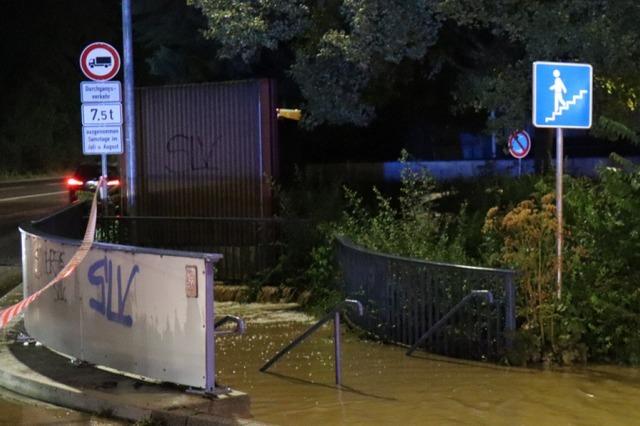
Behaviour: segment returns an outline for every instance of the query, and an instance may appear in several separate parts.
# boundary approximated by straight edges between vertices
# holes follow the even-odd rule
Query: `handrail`
[[[308,329],[302,334],[279,352],[262,366],[259,371],[264,372],[276,362],[285,354],[298,345],[317,330],[324,324],[332,319],[334,320],[334,338],[335,360],[335,371],[336,385],[341,385],[340,329],[340,313],[347,307],[351,307],[356,309],[359,316],[364,315],[364,309],[362,304],[358,300],[350,299],[346,299],[337,305],[315,324]]]
[[[234,335],[232,334],[240,335],[244,334],[246,330],[246,325],[244,321],[240,318],[236,316],[227,315],[218,321],[214,324],[214,333],[216,336],[229,335]],[[229,322],[234,322],[236,325],[235,329],[231,330],[225,330],[217,331],[218,328]]]
[[[494,300],[493,295],[489,290],[473,290],[467,295],[456,305],[421,336],[411,347],[405,354],[409,357],[416,349],[419,346],[428,338],[445,324],[451,317],[474,297],[485,297],[488,303],[492,304]]]

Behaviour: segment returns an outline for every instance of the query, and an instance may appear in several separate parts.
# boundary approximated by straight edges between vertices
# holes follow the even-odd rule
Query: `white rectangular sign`
[[[82,124],[86,126],[120,125],[122,124],[122,107],[121,103],[103,103],[93,104],[82,104]]]
[[[115,126],[87,126],[83,127],[82,140],[83,138],[83,155],[119,154],[123,154],[122,131],[122,127],[118,125]]]
[[[121,91],[121,85],[119,81],[108,81],[102,82],[84,81],[80,83],[81,93],[81,102],[86,103],[122,102]]]

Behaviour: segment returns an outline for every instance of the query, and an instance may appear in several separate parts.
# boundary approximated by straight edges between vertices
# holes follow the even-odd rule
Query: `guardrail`
[[[94,243],[86,258],[74,272],[41,296],[25,313],[25,326],[28,333],[43,344],[69,357],[145,377],[202,389],[206,393],[221,393],[216,387],[215,337],[228,332],[215,329],[214,266],[222,258],[221,254],[190,252],[103,243]],[[24,293],[26,297],[36,292],[61,270],[80,245],[77,230],[85,225],[86,206],[80,203],[39,221],[21,227]],[[244,332],[244,323],[238,318],[223,318],[236,323],[235,333]]]
[[[360,326],[383,340],[409,346],[416,344],[425,333],[446,316],[446,321],[440,325],[423,340],[428,350],[442,355],[473,359],[489,359],[496,360],[503,356],[510,346],[515,328],[515,272],[510,270],[476,267],[425,261],[384,254],[364,249],[343,238],[338,238],[338,260],[341,267],[346,296],[364,301],[367,315],[353,320]],[[464,309],[447,316],[457,303],[471,293],[480,290],[493,294],[493,303],[470,302]]]

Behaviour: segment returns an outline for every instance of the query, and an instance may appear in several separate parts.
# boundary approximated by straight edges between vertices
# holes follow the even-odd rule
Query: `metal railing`
[[[215,322],[214,326],[215,332],[213,333],[217,336],[232,335],[240,335],[244,334],[246,330],[246,326],[244,320],[236,316],[228,315]],[[234,322],[236,326],[234,329],[226,330],[219,330],[220,326],[230,322]]]
[[[260,372],[264,372],[268,369],[283,356],[297,346],[316,331],[327,322],[333,319],[334,323],[333,338],[334,336],[335,372],[335,381],[338,386],[342,385],[341,376],[341,352],[340,329],[340,315],[343,310],[348,307],[355,307],[359,316],[364,315],[364,309],[362,304],[357,300],[346,299],[336,306],[321,319],[279,352],[260,368]]]
[[[97,227],[97,234],[101,241],[123,244],[131,244],[148,247],[219,253],[224,256],[217,266],[216,276],[218,280],[235,282],[244,281],[275,267],[283,250],[283,242],[290,236],[298,234],[309,225],[309,221],[273,218],[211,217],[99,217]]]
[[[491,292],[487,290],[473,290],[466,296],[430,328],[416,341],[406,353],[408,357],[415,351],[417,347],[424,343],[430,336],[446,324],[449,319],[474,298],[479,297],[486,298],[487,302],[491,304],[494,300]]]
[[[495,299],[493,304],[474,304],[463,310],[457,310],[442,324],[422,341],[428,350],[442,355],[462,358],[499,360],[510,347],[515,327],[515,272],[510,270],[475,267],[434,262],[383,254],[362,248],[343,238],[339,238],[337,245],[338,256],[346,297],[361,299],[365,304],[366,316],[353,320],[356,324],[385,341],[412,346],[462,299],[475,290],[488,290]]]

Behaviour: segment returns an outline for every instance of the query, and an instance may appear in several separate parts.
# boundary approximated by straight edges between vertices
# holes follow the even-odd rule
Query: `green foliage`
[[[482,250],[486,262],[491,265],[515,268],[519,272],[518,289],[518,315],[521,323],[512,362],[541,361],[568,364],[579,360],[608,361],[636,364],[640,363],[640,340],[637,331],[640,326],[640,291],[637,286],[640,276],[636,266],[640,263],[640,219],[637,214],[640,204],[640,169],[621,158],[614,157],[621,167],[601,169],[597,180],[565,177],[565,248],[563,257],[564,285],[561,300],[555,296],[555,217],[551,194],[543,197],[550,189],[549,180],[542,179],[535,185],[536,191],[522,202],[488,210]]]
[[[467,31],[473,47],[467,54],[467,65],[461,75],[461,83],[456,92],[457,108],[469,107],[498,112],[497,119],[487,124],[496,129],[521,127],[529,115],[530,99],[531,63],[537,60],[553,60],[569,62],[584,62],[592,64],[595,70],[594,99],[599,114],[610,119],[596,121],[595,130],[599,135],[617,139],[623,134],[634,140],[640,124],[637,114],[640,79],[636,71],[640,63],[640,48],[636,26],[640,16],[640,10],[634,0],[606,1],[563,0],[551,3],[545,0],[518,2],[510,0],[450,0],[439,2],[439,10],[451,26]]]
[[[290,40],[305,30],[308,25],[309,10],[304,1],[296,0],[264,0],[252,1],[242,0],[238,1],[216,0],[188,0],[187,3],[200,8],[209,21],[209,27],[205,32],[205,36],[219,41],[222,46],[218,53],[220,57],[229,58],[239,55],[246,61],[252,60],[261,48],[276,49],[280,43]]]
[[[204,35],[219,43],[218,58],[242,58],[246,63],[265,61],[265,57],[276,55],[279,69],[288,71],[305,102],[303,124],[312,127],[325,123],[367,125],[378,110],[387,105],[405,88],[435,78],[451,86],[452,98],[440,101],[451,106],[454,113],[495,111],[497,116],[486,124],[494,130],[522,127],[530,117],[531,62],[538,60],[552,60],[591,63],[596,71],[593,97],[602,118],[595,122],[594,134],[615,140],[622,138],[636,142],[640,123],[637,115],[640,80],[636,71],[640,65],[640,48],[636,27],[640,14],[635,0],[603,1],[561,0],[551,4],[545,0],[518,2],[510,0],[315,0],[257,1],[189,0],[188,4],[200,9],[209,23]]]
[[[281,1],[261,0],[257,1],[189,0],[189,4],[199,7],[210,23],[205,35],[222,44],[217,56],[224,58],[240,57],[247,62],[256,61],[265,50],[290,50],[293,59],[280,64],[289,71],[305,100],[303,124],[313,127],[323,123],[367,125],[373,117],[375,106],[382,103],[393,89],[393,80],[388,77],[404,61],[418,61],[424,57],[428,48],[435,42],[440,24],[435,14],[432,0],[347,0],[313,1],[293,0]]]
[[[594,183],[583,180],[570,180],[566,194],[567,216],[567,226],[574,244],[574,254],[579,260],[569,272],[567,279],[567,294],[571,297],[573,313],[580,318],[584,326],[584,340],[590,349],[592,359],[640,364],[640,336],[637,332],[640,326],[640,289],[637,284],[640,280],[640,217],[637,212],[640,207],[640,169],[636,167],[626,171],[619,168],[605,168],[601,170],[599,181]]]
[[[332,229],[333,235],[344,235],[356,243],[371,249],[386,253],[435,261],[448,261],[463,262],[468,261],[464,248],[464,235],[457,231],[453,216],[437,212],[434,207],[434,200],[442,195],[436,192],[434,179],[424,170],[414,170],[407,167],[402,171],[400,194],[396,199],[383,195],[377,188],[373,188],[375,207],[372,212],[364,206],[363,197],[345,187],[347,206],[342,218]]]

